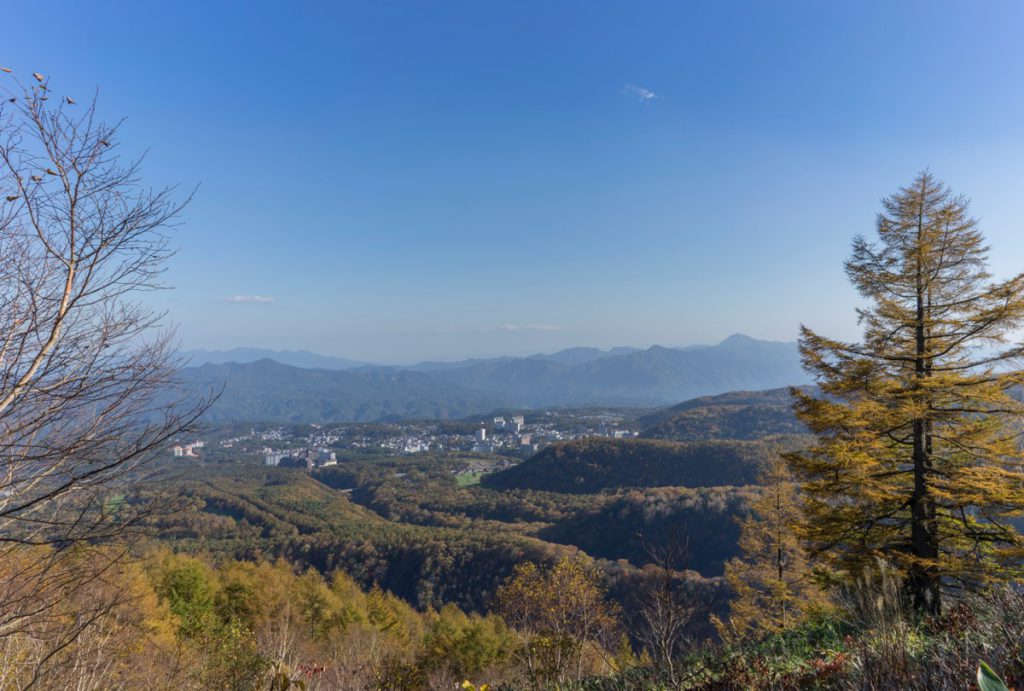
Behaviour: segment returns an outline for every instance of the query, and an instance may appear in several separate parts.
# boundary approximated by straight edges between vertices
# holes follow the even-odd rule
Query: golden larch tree
[[[789,628],[804,620],[811,611],[827,604],[824,593],[814,579],[807,554],[794,531],[794,527],[802,518],[797,495],[797,487],[784,460],[776,457],[766,468],[760,479],[765,488],[751,506],[751,513],[743,521],[739,540],[740,556],[730,559],[725,566],[725,579],[733,593],[729,606],[728,621],[712,618],[720,634],[726,638],[743,637],[778,631]]]
[[[877,219],[877,243],[857,236],[845,272],[866,302],[858,312],[864,340],[853,344],[827,338],[802,326],[800,346],[804,365],[816,378],[821,394],[796,390],[796,412],[818,438],[811,449],[789,455],[791,466],[801,479],[805,517],[800,534],[841,574],[853,580],[881,558],[902,573],[908,605],[918,612],[940,612],[942,595],[1017,575],[1022,541],[1010,520],[1024,509],[1018,424],[1024,408],[1014,395],[1023,374],[1012,366],[1024,349],[1009,339],[1024,321],[1024,273],[998,283],[987,272],[988,248],[964,197],[955,194],[927,171],[886,200]]]

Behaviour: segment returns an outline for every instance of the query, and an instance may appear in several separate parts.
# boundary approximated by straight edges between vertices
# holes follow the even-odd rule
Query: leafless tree
[[[170,252],[168,234],[184,204],[173,201],[174,189],[151,190],[140,183],[138,161],[126,163],[117,156],[117,125],[108,126],[99,121],[95,98],[84,104],[53,94],[43,74],[22,81],[7,73],[0,106],[0,565],[0,637],[38,629],[38,622],[85,582],[109,568],[112,550],[104,548],[105,558],[82,559],[88,547],[129,535],[146,510],[125,499],[144,465],[166,449],[170,440],[189,431],[207,403],[175,401],[170,393],[177,364],[170,332],[161,328],[162,316],[141,304],[140,293],[160,288],[159,278]],[[88,615],[64,628],[55,644],[61,645],[88,623]]]
[[[637,640],[644,646],[667,681],[675,688],[680,684],[680,676],[676,667],[676,661],[689,642],[689,630],[697,615],[708,611],[711,603],[696,590],[685,572],[685,565],[689,557],[689,538],[684,528],[672,525],[657,541],[649,542],[638,536],[650,562],[642,569],[642,578],[633,615],[633,633]]]

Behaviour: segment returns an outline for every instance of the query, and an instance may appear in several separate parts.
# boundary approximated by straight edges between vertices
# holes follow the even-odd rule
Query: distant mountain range
[[[189,366],[198,367],[206,364],[249,363],[267,359],[283,364],[301,368],[342,370],[366,367],[382,367],[373,363],[332,356],[327,356],[303,350],[274,350],[257,348],[239,347],[227,350],[216,350],[196,349],[183,351],[179,353]],[[404,369],[412,371],[425,371],[463,368],[475,364],[508,362],[518,359],[539,360],[571,365],[580,364],[607,357],[632,353],[641,349],[630,347],[618,347],[606,350],[588,347],[574,347],[551,354],[535,354],[525,358],[505,357],[471,359],[451,362],[426,361],[406,366],[383,366],[393,369]]]
[[[312,422],[392,420],[406,418],[458,418],[502,407],[525,408],[604,405],[654,407],[736,390],[760,390],[807,383],[795,344],[763,341],[736,334],[713,346],[696,346],[683,349],[655,346],[647,349],[617,348],[605,351],[594,348],[574,348],[552,354],[472,360],[450,363],[426,362],[408,366],[377,366],[300,351],[277,352],[243,348],[232,351],[193,351],[183,354],[196,366],[184,368],[180,374],[185,385],[200,390],[225,388],[223,394],[208,414],[211,419],[225,421],[292,421]]]
[[[249,363],[265,360],[272,360],[281,364],[302,368],[342,370],[366,366],[371,363],[330,356],[322,355],[302,350],[286,350],[280,351],[241,347],[228,350],[206,350],[200,349],[184,351],[180,354],[189,367],[197,367],[208,364]]]
[[[252,422],[307,423],[394,421],[403,419],[461,418],[475,412],[492,410],[501,401],[486,394],[458,388],[433,379],[426,374],[404,370],[337,370],[300,368],[265,359],[254,362],[244,363],[209,364],[180,370],[179,375],[185,387],[202,395],[223,391],[205,415],[210,422]]]

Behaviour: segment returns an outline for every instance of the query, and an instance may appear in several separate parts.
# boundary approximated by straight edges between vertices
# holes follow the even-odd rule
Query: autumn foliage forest
[[[1020,622],[1024,478],[1021,474],[1019,333],[1024,317],[1024,274],[997,281],[988,273],[986,242],[964,199],[927,171],[885,199],[872,236],[855,238],[845,272],[864,300],[861,341],[844,343],[805,327],[800,334],[801,357],[817,386],[697,401],[649,414],[640,440],[588,439],[550,446],[517,466],[485,477],[479,486],[459,486],[453,474],[465,460],[451,455],[343,457],[337,466],[309,472],[228,460],[183,466],[167,458],[170,442],[196,432],[215,391],[200,401],[177,390],[175,343],[141,296],[157,287],[188,194],[146,187],[138,164],[118,156],[118,127],[101,124],[95,104],[54,92],[45,74],[9,75],[0,119],[0,688],[84,689],[586,689],[965,688],[985,661],[1009,684],[1024,682],[1024,626]]]

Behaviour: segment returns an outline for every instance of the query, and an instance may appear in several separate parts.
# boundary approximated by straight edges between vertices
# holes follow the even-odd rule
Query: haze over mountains
[[[249,363],[267,359],[286,365],[303,368],[332,369],[348,369],[370,365],[369,363],[331,356],[322,355],[303,350],[272,350],[256,348],[239,347],[227,350],[210,350],[200,349],[185,351],[181,354],[188,366],[196,367],[208,364]]]
[[[353,369],[363,367],[387,367],[417,371],[459,368],[486,362],[506,362],[518,359],[545,360],[571,365],[580,364],[605,357],[633,353],[642,349],[629,347],[617,347],[607,350],[589,347],[575,347],[549,354],[540,353],[521,358],[508,356],[492,358],[479,358],[456,361],[424,361],[409,365],[396,365],[390,366],[332,356],[323,355],[304,350],[276,350],[246,347],[238,347],[227,350],[214,350],[200,349],[188,350],[181,353],[188,366],[198,367],[207,364],[248,363],[266,359],[294,367],[326,369]]]
[[[617,348],[605,351],[594,348],[574,348],[551,354],[471,360],[450,363],[426,362],[408,366],[377,366],[300,351],[279,352],[245,348],[222,352],[192,351],[184,354],[193,365],[180,371],[185,386],[202,390],[225,388],[223,394],[208,413],[211,421],[333,422],[395,420],[405,418],[459,418],[500,408],[526,408],[599,405],[653,407],[736,390],[760,390],[807,383],[795,343],[769,342],[735,334],[716,345],[675,348],[656,346],[647,349]]]

